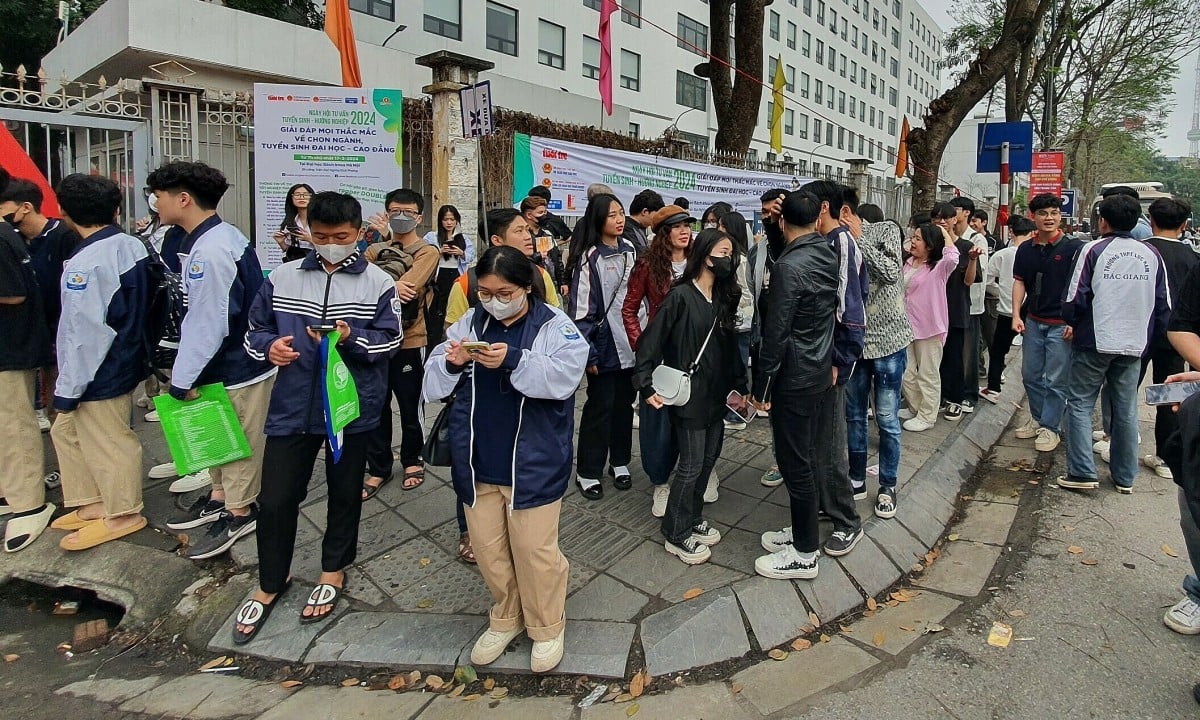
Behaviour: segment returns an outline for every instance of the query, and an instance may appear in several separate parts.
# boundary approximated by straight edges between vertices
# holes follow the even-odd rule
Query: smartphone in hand
[[[1156,384],[1145,386],[1145,403],[1152,406],[1179,404],[1195,393],[1200,392],[1200,382],[1175,382],[1177,383]]]
[[[730,391],[726,399],[726,405],[729,410],[747,423],[756,416],[757,410],[753,405],[748,402],[744,396],[735,391]]]

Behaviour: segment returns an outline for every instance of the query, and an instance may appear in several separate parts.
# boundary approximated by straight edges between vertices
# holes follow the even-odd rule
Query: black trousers
[[[1005,368],[1005,358],[1011,347],[1015,334],[1012,330],[1012,317],[1005,315],[998,315],[994,334],[989,349],[988,381],[987,386],[989,390],[1000,393],[1002,375]]]
[[[671,483],[666,512],[661,523],[661,530],[667,540],[678,545],[690,537],[693,528],[703,520],[703,496],[707,486],[708,477],[720,455],[723,443],[724,425],[720,420],[707,428],[695,429],[677,426],[673,427],[679,452],[674,479]]]
[[[950,327],[943,346],[943,352],[940,368],[942,401],[961,404],[964,398],[964,345],[966,329]]]
[[[587,375],[587,398],[583,408],[579,428],[579,437],[577,455],[577,472],[580,477],[598,480],[604,475],[606,461],[613,467],[629,465],[632,455],[632,439],[633,403],[635,396],[632,380],[633,370],[630,368]]]
[[[427,347],[433,348],[445,341],[445,320],[449,296],[453,286],[460,276],[458,268],[439,268],[434,283],[432,300],[425,313],[426,329],[428,341]]]
[[[799,552],[816,552],[819,548],[818,506],[819,502],[817,444],[820,427],[834,425],[832,394],[832,388],[812,395],[795,395],[776,392],[772,398],[770,416],[777,464],[789,495],[794,547]]]
[[[982,333],[982,314],[970,316],[969,324],[964,333],[963,346],[963,399],[973,402],[977,401],[979,390],[980,340]]]
[[[400,411],[402,435],[400,449],[400,460],[403,467],[421,465],[421,453],[424,443],[423,428],[420,416],[420,395],[423,376],[424,348],[401,349],[389,362],[388,379],[390,391],[383,406],[378,427],[370,433],[367,451],[367,465],[369,473],[375,477],[387,478],[393,473],[391,396],[395,396]]]
[[[835,385],[828,394],[829,409],[822,409],[822,413],[828,413],[833,419],[831,423],[819,425],[816,430],[817,469],[816,470],[820,509],[830,516],[835,531],[852,531],[861,527],[861,520],[858,514],[853,496],[853,490],[848,470],[847,429],[845,406],[845,386]]]
[[[289,576],[294,552],[300,506],[306,496],[317,454],[326,441],[325,435],[267,436],[263,458],[262,486],[258,499],[260,510],[257,526],[259,570],[259,586],[266,593],[277,593],[282,591]],[[322,542],[322,571],[334,573],[351,565],[356,557],[361,506],[362,476],[364,468],[368,433],[344,434],[340,462],[334,464],[331,451],[326,447],[325,467],[328,496],[326,527]]]
[[[1184,359],[1171,347],[1155,347],[1142,360],[1139,378],[1139,386],[1144,378],[1149,365],[1153,364],[1152,383],[1161,384],[1171,375],[1184,372]],[[1156,453],[1160,455],[1162,448],[1166,447],[1167,440],[1179,427],[1177,414],[1171,405],[1161,405],[1156,408],[1156,419],[1154,428]]]

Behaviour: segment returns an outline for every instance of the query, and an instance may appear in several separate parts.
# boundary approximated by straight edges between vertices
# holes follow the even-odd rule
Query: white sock
[[[587,490],[600,485],[600,481],[595,479],[585,478],[581,476],[577,476],[577,481],[584,490]]]
[[[807,563],[816,562],[818,556],[817,552],[798,552],[801,560]]]
[[[620,476],[621,475],[629,475],[631,474],[627,466],[615,466],[611,469],[613,469],[614,475]]]

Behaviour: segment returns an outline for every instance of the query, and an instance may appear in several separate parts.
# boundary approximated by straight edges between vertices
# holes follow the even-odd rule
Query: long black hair
[[[732,331],[736,325],[735,315],[741,299],[742,292],[736,278],[736,270],[740,262],[735,243],[728,233],[714,228],[701,231],[693,240],[691,249],[684,271],[676,285],[681,285],[693,282],[700,276],[714,247],[722,240],[729,240],[734,246],[735,253],[730,257],[735,271],[725,278],[714,277],[712,296],[717,308],[719,326]]]
[[[729,211],[720,216],[719,222],[733,242],[735,254],[742,256],[748,255],[749,250],[749,241],[746,218],[740,213],[735,211]]]
[[[941,227],[932,223],[926,223],[919,226],[918,230],[927,250],[926,264],[932,268],[941,260],[946,244],[946,235]]]
[[[316,193],[313,188],[307,184],[301,183],[292,186],[288,191],[285,200],[285,209],[283,221],[280,226],[280,230],[286,232],[288,228],[294,226],[299,210],[295,205],[292,196],[295,191],[302,188],[307,190],[310,196],[309,203],[311,208],[312,198]]]
[[[526,289],[533,296],[545,301],[544,288],[535,282],[535,272],[541,272],[521,251],[511,247],[502,245],[489,247],[480,258],[476,266],[477,278],[495,275],[505,281]]]
[[[733,211],[732,205],[726,202],[721,201],[714,204],[705,209],[701,217],[701,224],[708,222],[711,216],[713,222],[720,222],[721,218],[726,214]]]
[[[614,195],[607,193],[601,193],[593,196],[589,201],[584,215],[576,225],[572,234],[565,271],[568,277],[573,277],[574,272],[583,256],[591,249],[603,241],[603,229],[613,202],[624,209],[619,199]]]
[[[447,235],[442,223],[445,214],[449,213],[455,218],[456,224],[456,235],[461,235],[461,225],[462,221],[460,213],[456,207],[452,205],[444,205],[438,209],[436,224],[439,245],[449,244],[450,239]]]

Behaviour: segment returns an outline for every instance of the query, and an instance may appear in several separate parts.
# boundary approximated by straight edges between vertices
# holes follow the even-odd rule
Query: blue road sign
[[[982,123],[978,125],[977,142],[977,173],[998,173],[1000,169],[1000,158],[1001,144],[1007,141],[1010,145],[1009,160],[1010,172],[1030,172],[1032,166],[1033,144],[1033,122],[1017,122],[1013,123]]]
[[[1072,189],[1063,189],[1061,198],[1062,204],[1061,214],[1065,217],[1075,217],[1076,213],[1076,190]]]

